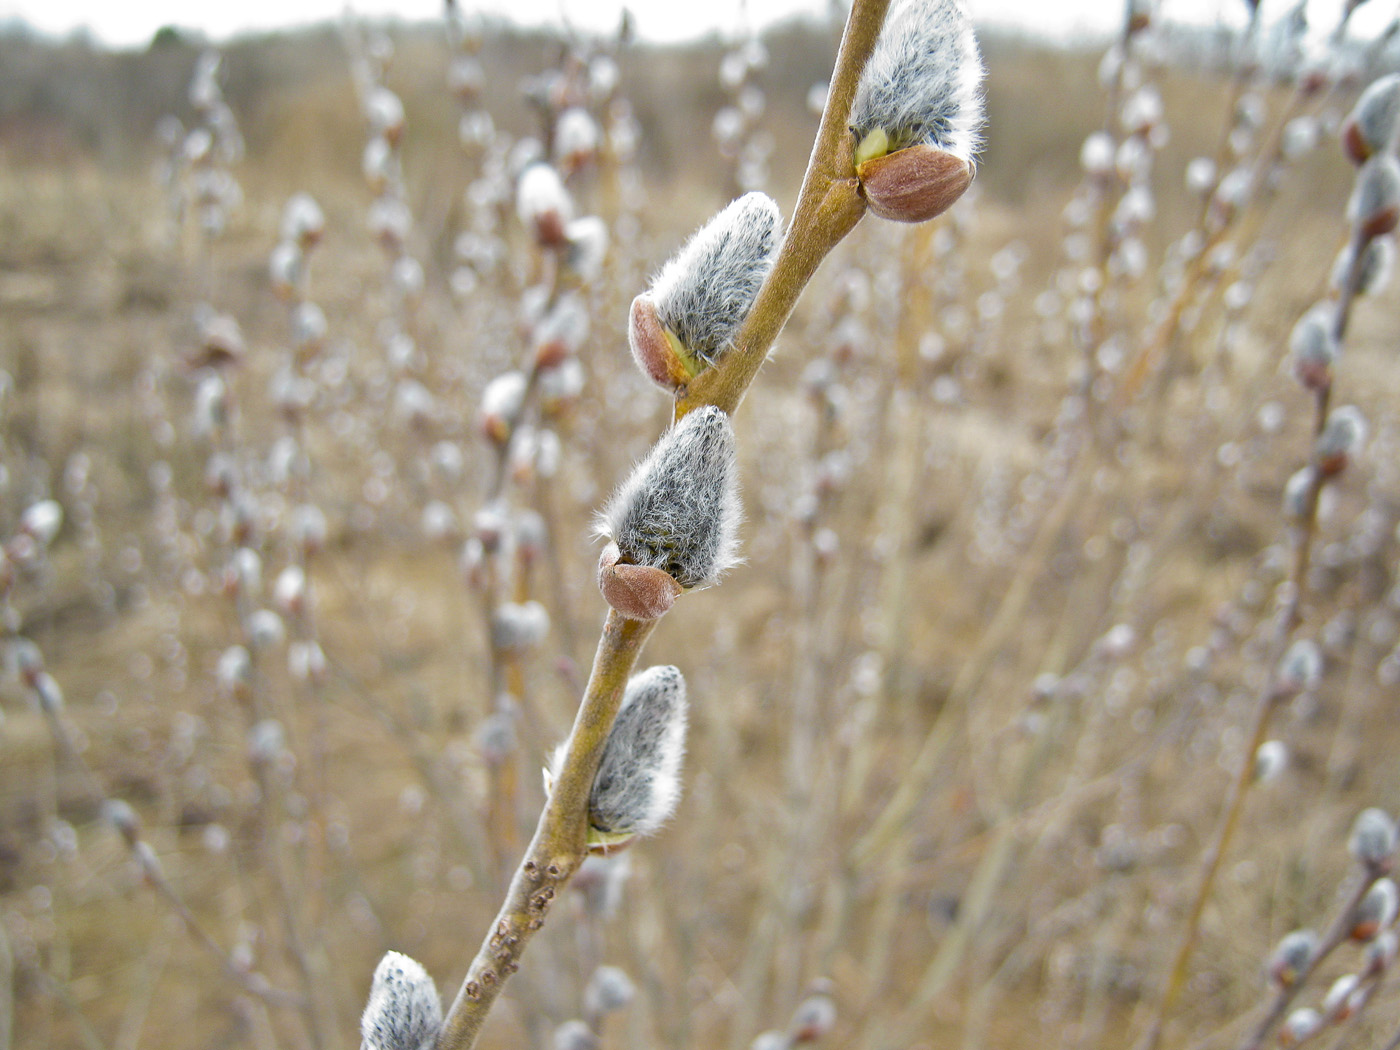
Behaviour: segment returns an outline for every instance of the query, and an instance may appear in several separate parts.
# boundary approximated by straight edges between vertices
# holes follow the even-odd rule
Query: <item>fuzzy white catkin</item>
[[[1354,858],[1369,866],[1378,866],[1388,863],[1397,849],[1397,831],[1395,823],[1384,810],[1373,807],[1363,811],[1354,822],[1349,841],[1349,850]]]
[[[1383,973],[1395,961],[1398,944],[1395,930],[1385,930],[1367,944],[1363,954],[1362,969],[1367,975],[1374,976]]]
[[[528,227],[538,222],[542,216],[552,213],[557,214],[561,225],[566,224],[574,217],[572,201],[557,171],[549,164],[538,162],[528,166],[521,174],[517,188],[516,201],[518,215],[524,225]]]
[[[586,1010],[594,1014],[605,1014],[619,1010],[629,1005],[635,996],[635,986],[624,970],[614,966],[600,966],[594,972],[585,991],[584,998]]]
[[[1279,1036],[1280,1045],[1287,1047],[1295,1046],[1315,1036],[1323,1028],[1323,1019],[1316,1009],[1309,1007],[1304,1007],[1291,1012],[1280,1029]]]
[[[1288,765],[1288,752],[1285,744],[1277,739],[1262,742],[1255,754],[1254,775],[1256,781],[1262,783],[1268,782],[1276,778]]]
[[[1291,645],[1279,662],[1277,673],[1279,687],[1293,693],[1316,688],[1322,676],[1323,662],[1321,651],[1315,643],[1307,639],[1300,639]]]
[[[830,996],[822,992],[817,992],[806,997],[795,1010],[789,1028],[796,1042],[811,1042],[821,1038],[830,1033],[837,1020],[836,1004]]]
[[[555,1030],[552,1042],[553,1050],[597,1050],[600,1044],[598,1038],[583,1021],[575,1019],[564,1023]]]
[[[507,419],[513,419],[519,412],[523,404],[528,385],[527,377],[521,372],[512,370],[501,374],[490,381],[483,390],[481,402],[481,412],[484,417],[497,416]]]
[[[750,192],[734,201],[703,226],[663,268],[649,290],[660,321],[693,354],[711,365],[723,354],[745,320],[761,286],[772,266],[780,238],[782,220],[777,204],[764,193]]]
[[[56,500],[46,499],[38,502],[27,508],[21,516],[19,525],[21,531],[30,535],[42,546],[48,546],[58,534],[63,522],[63,509]]]
[[[1357,247],[1350,243],[1341,249],[1336,259],[1330,279],[1331,288],[1340,292],[1348,282],[1354,280],[1357,295],[1374,295],[1384,290],[1393,269],[1396,250],[1393,236],[1379,236],[1368,240],[1361,250],[1361,255],[1354,278],[1352,272]]]
[[[1348,405],[1333,410],[1329,415],[1325,426],[1316,443],[1318,455],[1323,458],[1334,456],[1352,456],[1364,444],[1368,428],[1365,418],[1356,406]]]
[[[1372,153],[1382,149],[1395,137],[1397,125],[1400,121],[1400,74],[1390,74],[1373,81],[1362,94],[1353,109],[1349,119],[1354,125],[1365,149]]]
[[[405,118],[404,107],[398,96],[387,88],[377,87],[367,96],[364,104],[365,114],[374,135],[387,137],[392,140],[402,133]]]
[[[1327,1016],[1334,1016],[1342,1012],[1346,1007],[1347,1002],[1360,985],[1360,978],[1355,974],[1347,974],[1336,979],[1329,989],[1323,1000],[1322,1013]]]
[[[361,1020],[362,1050],[431,1050],[442,1025],[442,1008],[434,982],[421,965],[406,955],[391,951],[385,954],[376,968],[367,1005]]]
[[[555,128],[555,157],[562,160],[593,153],[597,148],[600,136],[597,124],[584,107],[572,107],[560,113]]]
[[[1387,154],[1379,154],[1367,161],[1359,170],[1353,191],[1347,206],[1347,219],[1356,225],[1364,228],[1381,221],[1381,217],[1400,206],[1400,162]]]
[[[1340,353],[1340,345],[1334,333],[1336,321],[1336,307],[1329,301],[1324,301],[1309,309],[1294,326],[1289,339],[1289,349],[1296,360],[1327,366],[1333,363]]]
[[[313,242],[321,237],[324,231],[325,221],[324,213],[314,198],[307,193],[301,192],[289,198],[284,208],[281,224],[281,235],[284,241],[298,243]]]
[[[1394,881],[1388,878],[1382,878],[1373,883],[1358,905],[1354,918],[1354,925],[1365,928],[1366,935],[1371,936],[1390,925],[1395,920],[1400,901],[1400,894]]]
[[[1315,470],[1310,466],[1305,466],[1292,474],[1284,486],[1282,508],[1286,517],[1294,521],[1301,520],[1307,511],[1308,495],[1315,483]]]
[[[607,224],[598,216],[587,216],[572,221],[565,227],[565,236],[568,243],[567,263],[570,268],[587,282],[595,281],[600,276],[609,241]]]
[[[923,142],[970,162],[979,144],[983,115],[981,84],[984,70],[968,13],[962,0],[903,0],[892,8],[858,85],[849,121],[858,141],[876,128],[885,131],[892,151]]]
[[[741,516],[734,435],[728,415],[712,406],[691,413],[663,434],[646,458],[637,466],[602,512],[598,531],[616,544],[623,562],[662,569],[685,588],[711,583],[737,561],[738,527]]]
[[[226,695],[236,695],[251,685],[252,675],[251,655],[243,645],[234,645],[225,650],[221,655],[217,663],[216,678],[220,691]]]
[[[590,824],[601,831],[645,835],[655,832],[671,815],[679,799],[687,714],[686,685],[677,667],[657,665],[630,679],[619,712],[608,738],[590,794]]]
[[[1317,934],[1309,928],[1290,932],[1281,939],[1270,958],[1269,971],[1275,981],[1285,987],[1292,985],[1303,971],[1310,965],[1318,944]]]

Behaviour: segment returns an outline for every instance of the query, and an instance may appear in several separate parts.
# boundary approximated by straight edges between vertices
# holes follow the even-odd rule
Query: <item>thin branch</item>
[[[866,208],[854,171],[854,141],[847,124],[859,79],[880,32],[890,0],[856,0],[852,7],[834,69],[826,105],[792,220],[776,261],[730,351],[713,367],[705,370],[677,394],[677,419],[702,406],[715,405],[732,415],[760,369],[801,294],[824,258],[858,223]]]
[[[610,611],[595,656],[594,666],[555,782],[526,855],[513,876],[506,899],[466,975],[437,1040],[437,1050],[471,1050],[505,981],[517,970],[526,944],[542,924],[553,900],[587,855],[588,802],[599,761],[636,658],[657,622],[629,619]],[[855,0],[837,59],[827,103],[792,222],[775,263],[730,353],[677,394],[676,417],[710,404],[732,413],[753,381],[801,293],[823,259],[857,223],[866,209],[854,172],[853,145],[846,125],[859,78],[879,34],[890,0]]]

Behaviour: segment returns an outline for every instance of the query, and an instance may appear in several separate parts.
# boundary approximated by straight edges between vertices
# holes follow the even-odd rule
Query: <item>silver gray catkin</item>
[[[761,286],[772,266],[781,234],[782,218],[776,202],[761,192],[750,192],[734,201],[705,224],[661,270],[648,293],[660,321],[694,357],[711,366],[725,352],[747,316]]]
[[[893,8],[858,85],[849,122],[859,142],[873,131],[882,130],[888,138],[890,152],[919,144],[929,145],[968,161],[978,147],[983,117],[981,85],[984,70],[969,17],[962,0],[906,0]]]
[[[1397,849],[1397,828],[1395,822],[1384,810],[1373,807],[1362,811],[1353,824],[1348,846],[1353,857],[1368,868],[1381,874],[1391,869]]]
[[[734,433],[728,415],[711,405],[691,413],[667,431],[619,489],[600,516],[598,531],[616,546],[620,562],[662,570],[684,589],[712,583],[737,561],[738,527],[741,518]]]
[[[674,811],[680,795],[680,778],[688,710],[684,678],[675,666],[655,666],[631,678],[605,748],[590,796],[590,825],[608,834],[647,835],[659,829]]]
[[[1400,120],[1400,74],[1389,74],[1372,82],[1363,92],[1342,127],[1341,136],[1344,151],[1353,163],[1360,165],[1374,155],[1390,147],[1394,141]]]
[[[367,1005],[361,1020],[362,1050],[432,1050],[443,1022],[441,1003],[433,980],[419,963],[405,955],[391,951],[385,954],[375,970]]]

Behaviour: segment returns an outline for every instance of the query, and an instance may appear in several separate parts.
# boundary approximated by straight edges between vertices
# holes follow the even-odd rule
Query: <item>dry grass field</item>
[[[4,668],[0,680],[0,1049],[353,1046],[375,963],[390,948],[419,959],[451,1002],[544,803],[539,768],[568,731],[607,608],[594,585],[594,513],[669,421],[669,400],[640,374],[627,353],[627,306],[667,257],[752,174],[790,215],[817,122],[806,96],[831,71],[836,29],[777,30],[743,82],[764,92],[750,131],[768,159],[747,174],[715,144],[711,124],[742,88],[722,83],[720,43],[677,51],[486,30],[480,93],[460,101],[448,87],[451,35],[432,26],[391,29],[392,58],[366,26],[234,42],[215,77],[243,139],[243,155],[164,171],[159,117],[200,125],[186,94],[200,51],[177,37],[122,56],[12,35],[0,41],[0,517]],[[624,969],[636,996],[594,1029],[604,1047],[743,1050],[820,987],[837,1006],[828,1046],[1127,1049],[1149,1028],[1229,789],[1252,754],[1252,717],[1276,680],[1278,610],[1298,596],[1296,639],[1317,643],[1322,675],[1273,703],[1265,734],[1288,758],[1247,790],[1161,1044],[1179,1049],[1241,1046],[1272,994],[1265,962],[1289,930],[1327,927],[1355,873],[1347,833],[1367,806],[1400,812],[1400,372],[1394,285],[1355,300],[1330,404],[1358,406],[1369,425],[1364,447],[1322,491],[1314,529],[1284,516],[1284,487],[1312,454],[1314,398],[1293,376],[1289,332],[1329,287],[1355,171],[1338,146],[1338,126],[1379,64],[1301,96],[1286,78],[1177,66],[1160,58],[1149,26],[1120,82],[1101,70],[1102,53],[986,38],[988,129],[974,189],[939,220],[910,227],[867,216],[817,273],[736,419],[744,510],[742,565],[662,618],[642,659],[681,668],[692,700],[682,799],[666,829],[576,877],[493,1010],[481,1046],[551,1048],[599,964]],[[610,145],[567,179],[577,210],[606,224],[607,257],[574,291],[588,324],[572,353],[583,387],[532,401],[532,439],[516,442],[494,505],[498,460],[480,408],[486,385],[536,352],[538,295],[554,272],[515,214],[513,166],[542,124],[521,83],[582,56],[616,58],[618,85],[583,99],[605,128],[635,136],[634,153]],[[402,198],[413,221],[391,252],[372,234],[355,54],[403,101]],[[320,305],[327,330],[299,348],[268,271],[289,197],[313,195],[325,220],[298,295]],[[1155,131],[1096,180],[1080,167],[1081,144],[1134,95],[1135,76],[1163,102]],[[1385,973],[1365,1011],[1317,1044],[1380,1049],[1400,1030],[1400,981]],[[1185,187],[1188,162],[1230,154],[1260,185],[1229,215]],[[205,163],[238,182],[215,236],[171,203]],[[544,637],[512,649],[490,625],[508,599],[548,609]],[[244,346],[232,365],[209,366],[208,310],[236,320]],[[65,516],[46,553],[24,547],[24,512],[52,498]],[[1312,1006],[1365,949],[1343,944],[1297,998]],[[528,510],[545,539],[491,547]],[[30,642],[64,697],[45,711]],[[457,123],[485,111],[494,134],[463,144]],[[1148,193],[1148,209],[1119,223],[1129,185]],[[1296,543],[1307,533],[1310,563],[1290,581]]]

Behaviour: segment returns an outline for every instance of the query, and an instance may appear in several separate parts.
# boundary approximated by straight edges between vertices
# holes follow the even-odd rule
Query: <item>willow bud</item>
[[[1325,1022],[1322,1016],[1316,1009],[1305,1007],[1291,1012],[1279,1029],[1279,1042],[1282,1047],[1289,1048],[1296,1046],[1314,1037],[1323,1027]]]
[[[776,256],[782,219],[775,201],[761,193],[752,192],[739,197],[703,226],[663,268],[648,291],[634,299],[629,316],[629,341],[634,357],[644,374],[666,389],[674,390],[723,355],[744,322]]]
[[[818,990],[806,996],[795,1010],[789,1026],[789,1036],[794,1044],[814,1042],[826,1036],[834,1028],[837,1018],[837,1012],[835,1003],[831,996],[824,991]]]
[[[1347,211],[1347,217],[1359,235],[1368,239],[1392,232],[1400,221],[1400,164],[1390,154],[1380,154],[1373,157],[1360,168]]]
[[[313,197],[303,192],[292,195],[284,207],[281,225],[281,236],[283,241],[293,243],[300,247],[303,251],[309,249],[319,242],[324,233],[325,225],[324,213]]]
[[[688,711],[684,678],[674,666],[657,666],[631,678],[604,749],[589,799],[590,844],[604,848],[619,845],[633,837],[653,834],[670,818],[680,797],[680,779]]]
[[[737,560],[737,532],[741,513],[737,487],[737,468],[733,431],[728,415],[712,405],[691,413],[667,431],[619,489],[600,516],[598,532],[609,541],[599,561],[599,584],[605,598],[619,612],[636,619],[653,619],[665,613],[681,590],[711,584]]]
[[[1388,871],[1393,862],[1397,846],[1397,829],[1394,820],[1383,810],[1373,807],[1365,810],[1357,817],[1353,825],[1349,841],[1349,850],[1353,857],[1368,868],[1380,872]]]
[[[1268,969],[1271,978],[1282,987],[1291,987],[1311,964],[1319,940],[1314,931],[1305,929],[1291,932],[1280,941],[1270,958]]]
[[[394,92],[381,86],[374,89],[366,98],[364,105],[365,115],[374,136],[381,137],[391,145],[396,145],[402,137],[405,124],[405,112],[402,102]]]
[[[573,217],[572,201],[557,171],[547,163],[535,162],[525,168],[520,176],[516,194],[517,212],[522,222],[542,246],[561,247],[566,245],[566,227]]]
[[[680,776],[688,711],[684,679],[674,666],[658,666],[631,677],[606,743],[590,792],[588,842],[595,854],[624,848],[634,838],[656,832],[672,814],[680,797]],[[566,757],[567,742],[559,745],[543,775],[546,793],[551,793],[558,769]]]
[[[591,1014],[599,1016],[622,1009],[629,1005],[635,997],[635,986],[624,970],[614,966],[600,966],[594,972],[584,993],[585,1010]]]
[[[483,390],[480,411],[480,424],[482,432],[491,442],[503,447],[509,440],[512,428],[523,407],[528,389],[528,378],[520,371],[508,371],[492,379]]]
[[[1340,345],[1335,335],[1336,309],[1332,303],[1324,302],[1315,306],[1302,316],[1293,328],[1289,341],[1289,349],[1295,375],[1303,386],[1315,392],[1327,389],[1332,383],[1332,367],[1340,352]]]
[[[872,211],[883,218],[912,222],[933,218],[953,204],[971,184],[975,169],[973,159],[984,114],[980,86],[984,70],[963,0],[908,0],[891,12],[858,84],[849,122],[856,139],[855,163],[862,190]]]
[[[51,544],[61,528],[64,516],[62,506],[55,500],[45,499],[31,505],[20,515],[18,531],[33,538],[40,547],[47,547]]]
[[[1278,690],[1287,695],[1294,695],[1301,692],[1315,689],[1321,678],[1323,667],[1322,653],[1315,643],[1305,638],[1294,642],[1279,661],[1276,672],[1276,682]]]
[[[361,1021],[362,1050],[432,1050],[443,1021],[441,1003],[433,980],[419,963],[405,955],[391,951],[385,954],[375,970],[368,1002]]]
[[[1386,147],[1396,135],[1397,125],[1400,121],[1400,74],[1390,74],[1373,81],[1361,95],[1342,126],[1341,139],[1347,158],[1359,166]]]
[[[1376,977],[1384,973],[1394,962],[1400,942],[1397,938],[1396,931],[1386,930],[1367,943],[1363,956],[1362,975],[1368,978]]]
[[[1350,285],[1358,296],[1375,295],[1383,291],[1389,280],[1394,267],[1396,251],[1395,241],[1392,236],[1382,236],[1369,239],[1363,244],[1348,243],[1339,252],[1334,264],[1329,283],[1338,294]]]
[[[1346,1021],[1351,1015],[1354,1002],[1354,996],[1361,986],[1360,977],[1356,974],[1346,974],[1335,980],[1324,997],[1322,1005],[1322,1013],[1334,1022]]]
[[[1352,927],[1349,935],[1356,941],[1370,941],[1394,922],[1400,902],[1400,895],[1395,882],[1388,878],[1381,878],[1372,884],[1357,906],[1351,918]]]
[[[574,1019],[564,1023],[555,1030],[552,1041],[553,1050],[598,1050],[600,1042],[596,1034],[582,1020]]]
[[[1367,431],[1366,421],[1357,407],[1348,405],[1336,409],[1329,414],[1323,430],[1316,440],[1315,449],[1316,462],[1323,478],[1332,477],[1342,472],[1364,442]]]

